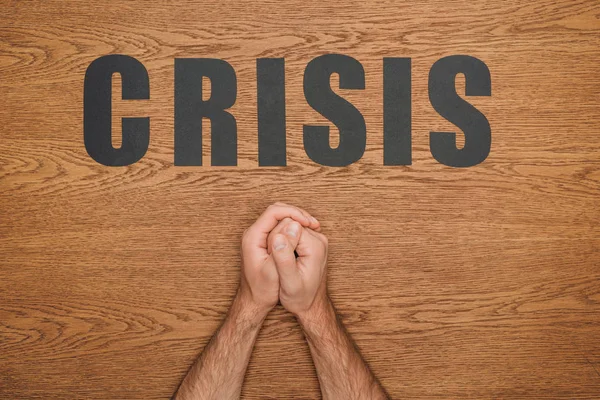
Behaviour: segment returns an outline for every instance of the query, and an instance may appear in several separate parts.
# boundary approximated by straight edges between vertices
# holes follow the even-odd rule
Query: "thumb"
[[[293,286],[295,281],[298,279],[298,272],[296,264],[296,258],[294,252],[294,246],[284,234],[274,234],[271,245],[273,250],[272,255],[273,258],[283,286]]]

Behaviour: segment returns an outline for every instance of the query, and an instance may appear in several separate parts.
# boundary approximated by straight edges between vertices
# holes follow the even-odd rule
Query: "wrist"
[[[325,326],[336,321],[336,316],[334,308],[329,296],[326,294],[320,298],[316,299],[308,310],[297,314],[296,317],[304,331],[311,332],[316,328]]]
[[[241,289],[237,292],[230,310],[230,315],[235,318],[239,322],[246,322],[259,327],[266,317],[271,308],[257,303]]]

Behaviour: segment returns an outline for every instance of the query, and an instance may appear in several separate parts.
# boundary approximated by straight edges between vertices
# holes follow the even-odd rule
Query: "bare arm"
[[[264,311],[254,307],[239,294],[235,298],[224,322],[211,339],[200,357],[190,370],[181,385],[175,397],[177,400],[202,399],[239,399],[245,373],[256,338],[266,315]]]
[[[387,394],[368,367],[350,337],[337,317],[333,306],[327,294],[326,282],[327,238],[322,234],[311,229],[303,228],[296,222],[285,219],[274,229],[269,238],[269,242],[280,279],[280,301],[285,308],[296,316],[305,333],[316,368],[324,399],[388,399]],[[290,235],[290,231],[299,231],[299,235]],[[299,257],[294,256],[294,249]]]
[[[322,394],[324,399],[388,399],[387,394],[370,370],[368,366],[362,358],[357,348],[338,317],[328,297],[323,304],[309,315],[304,315],[298,318],[306,337],[317,372]]]
[[[268,208],[244,234],[242,241],[242,269],[239,290],[223,324],[214,335],[198,360],[191,368],[174,397],[178,400],[226,400],[239,398],[247,365],[260,328],[268,312],[277,304],[279,295],[279,278],[273,257],[268,252],[267,237],[283,218],[292,218],[300,226],[319,229],[319,222],[302,209],[281,203],[276,203]]]

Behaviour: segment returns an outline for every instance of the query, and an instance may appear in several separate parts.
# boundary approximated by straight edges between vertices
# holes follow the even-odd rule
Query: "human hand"
[[[279,277],[273,257],[268,251],[268,234],[284,219],[294,221],[299,226],[315,229],[320,229],[319,222],[307,212],[299,208],[282,203],[275,203],[267,208],[254,224],[249,227],[243,234],[241,247],[242,259],[242,270],[238,297],[242,304],[253,307],[263,318],[277,303],[279,298]]]
[[[326,281],[326,268],[328,241],[324,235],[307,227],[302,227],[296,222],[286,218],[280,222],[268,237],[269,247],[280,279],[279,298],[283,306],[295,315],[300,324],[309,347],[318,376],[323,399],[390,399],[387,394],[362,358],[353,341],[344,328],[327,294]],[[295,257],[294,249],[299,257]]]
[[[300,320],[310,318],[326,309],[329,303],[326,286],[326,268],[328,241],[324,235],[308,227],[303,227],[293,220],[286,218],[272,231],[269,237],[269,246],[279,277],[279,298],[283,306],[299,318]],[[299,257],[295,257],[294,249]]]

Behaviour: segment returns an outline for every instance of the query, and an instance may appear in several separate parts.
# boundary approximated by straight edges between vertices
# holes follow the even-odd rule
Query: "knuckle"
[[[328,247],[328,243],[327,239],[323,239],[325,240],[321,241],[321,248],[322,250],[326,251]]]
[[[295,259],[293,253],[287,253],[285,254],[280,256],[280,261],[288,266],[292,266]]]
[[[249,239],[250,235],[249,228],[246,228],[243,233],[242,235],[242,239],[241,240],[243,246]]]
[[[297,210],[305,216],[307,217],[311,215],[308,212],[301,208],[297,208]]]

